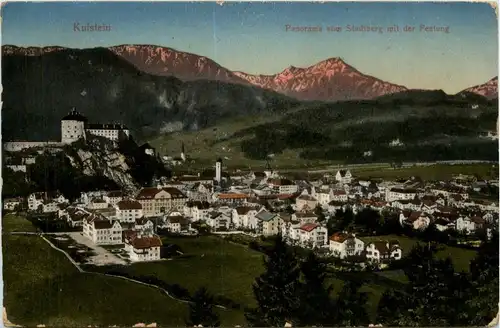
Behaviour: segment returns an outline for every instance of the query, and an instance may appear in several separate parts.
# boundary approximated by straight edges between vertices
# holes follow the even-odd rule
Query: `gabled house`
[[[122,244],[122,227],[118,221],[114,221],[108,220],[98,215],[92,214],[84,219],[83,224],[83,233],[86,237],[90,239],[97,245],[105,245]]]
[[[214,212],[209,213],[208,218],[207,216],[206,222],[211,228],[215,230],[224,229],[226,230],[230,228],[231,218],[228,214],[222,213],[218,211],[214,211]]]
[[[133,200],[123,200],[118,202],[115,206],[116,212],[116,218],[121,222],[125,222],[134,223],[136,219],[143,217],[143,209],[141,203]]]
[[[256,229],[257,225],[257,221],[255,217],[257,213],[257,208],[248,206],[238,206],[232,210],[231,215],[231,221],[236,229],[242,228],[249,229]]]
[[[135,230],[150,231],[154,231],[154,225],[152,221],[148,219],[141,217],[143,218],[139,218],[135,219],[135,224],[134,228]]]
[[[348,170],[338,170],[335,176],[335,180],[340,183],[343,184],[350,184],[352,180],[352,175],[350,171]]]
[[[403,225],[408,225],[412,227],[413,229],[418,230],[423,230],[428,227],[430,223],[430,219],[428,215],[420,211],[403,211],[400,215],[400,223],[403,227]]]
[[[162,241],[158,236],[149,234],[144,234],[140,232],[132,232],[125,235],[125,249],[128,253],[131,260],[135,262],[138,261],[156,261],[161,259],[161,251]]]
[[[354,256],[361,255],[364,249],[364,242],[357,238],[355,234],[349,234],[345,232],[338,232],[329,237],[329,249],[333,256],[341,258],[345,258],[350,256]]]
[[[402,257],[402,250],[400,246],[398,241],[373,241],[375,242],[370,242],[366,244],[365,254],[368,261],[375,262],[384,262],[392,260],[400,260]]]
[[[105,195],[103,196],[103,200],[112,206],[114,206],[119,202],[123,200],[124,196],[123,192],[121,191],[110,191]]]

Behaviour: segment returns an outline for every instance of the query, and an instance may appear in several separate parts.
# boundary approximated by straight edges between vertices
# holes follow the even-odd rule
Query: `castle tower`
[[[185,150],[184,144],[182,141],[181,152],[181,158],[184,163],[186,161]]]
[[[62,118],[61,123],[61,143],[71,143],[76,141],[82,138],[85,138],[85,127],[87,120],[84,116],[79,113],[73,108],[71,112],[66,116]]]
[[[221,182],[222,174],[222,160],[223,159],[219,158],[216,163],[215,176],[215,180],[219,183]]]

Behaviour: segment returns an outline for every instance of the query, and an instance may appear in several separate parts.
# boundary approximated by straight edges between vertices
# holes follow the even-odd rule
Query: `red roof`
[[[220,199],[245,199],[249,197],[249,195],[245,194],[232,193],[228,193],[226,194],[219,194],[218,197]]]
[[[130,200],[123,200],[119,202],[118,201],[117,205],[120,210],[140,210],[142,209],[142,205],[139,202]]]
[[[303,225],[300,227],[300,229],[305,231],[310,232],[321,225],[313,223],[312,223],[308,223]]]
[[[131,245],[136,249],[144,249],[154,247],[158,247],[162,246],[162,243],[160,238],[156,236],[152,236],[154,237],[140,237],[132,238],[130,242]]]

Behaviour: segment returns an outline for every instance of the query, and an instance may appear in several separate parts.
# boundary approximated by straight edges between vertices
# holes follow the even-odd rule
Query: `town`
[[[81,192],[81,198],[70,201],[58,192],[35,192],[25,198],[3,199],[4,211],[27,211],[32,216],[50,217],[52,221],[65,222],[68,227],[80,229],[80,234],[95,248],[105,245],[124,245],[123,256],[131,261],[153,261],[161,259],[160,250],[162,244],[157,232],[162,230],[173,234],[197,235],[200,229],[222,236],[243,234],[254,237],[280,235],[292,245],[315,250],[322,254],[340,258],[362,258],[367,262],[383,265],[402,258],[402,248],[398,240],[374,240],[365,242],[352,231],[335,229],[334,222],[340,213],[351,211],[353,216],[366,211],[373,222],[379,217],[394,218],[402,228],[424,231],[431,226],[440,232],[451,232],[468,240],[479,233],[491,234],[492,228],[498,221],[498,206],[494,201],[471,199],[468,193],[480,191],[487,186],[498,187],[498,180],[479,181],[473,176],[459,175],[450,181],[423,181],[416,177],[395,181],[373,180],[354,177],[349,170],[342,169],[333,174],[326,174],[313,181],[293,180],[272,169],[268,161],[265,171],[229,173],[223,170],[223,160],[219,158],[214,164],[214,177],[198,174],[175,176],[170,179],[159,177],[152,182],[153,186],[145,186],[135,193],[128,193],[124,190],[102,190]],[[123,125],[86,125],[86,118],[73,109],[61,122],[62,144],[70,144],[85,136],[84,131],[115,141],[128,136],[128,130]],[[5,144],[6,150],[17,151],[34,147],[44,147],[43,143],[13,142]],[[31,158],[25,158],[22,165],[7,165],[10,169],[25,172]],[[146,154],[154,156],[155,150],[147,144],[143,147]],[[181,156],[175,159],[181,163],[186,160],[183,146]]]

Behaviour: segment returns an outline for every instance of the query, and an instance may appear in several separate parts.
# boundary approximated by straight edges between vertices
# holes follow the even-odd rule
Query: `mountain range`
[[[205,80],[210,80],[243,85],[249,85],[270,90],[301,100],[338,101],[357,99],[371,99],[388,94],[396,93],[408,90],[405,86],[397,85],[362,73],[348,64],[343,59],[336,57],[327,59],[309,67],[303,68],[290,66],[275,75],[256,75],[231,70],[220,65],[207,57],[180,51],[171,48],[152,45],[120,45],[107,48],[112,52],[129,62],[143,72],[161,76],[174,76],[184,81]],[[12,55],[37,56],[47,53],[62,50],[66,48],[56,46],[40,48],[34,47],[25,48],[7,45],[2,47],[3,56]],[[498,96],[497,85],[497,76],[487,83],[464,90],[479,94],[491,99]]]

